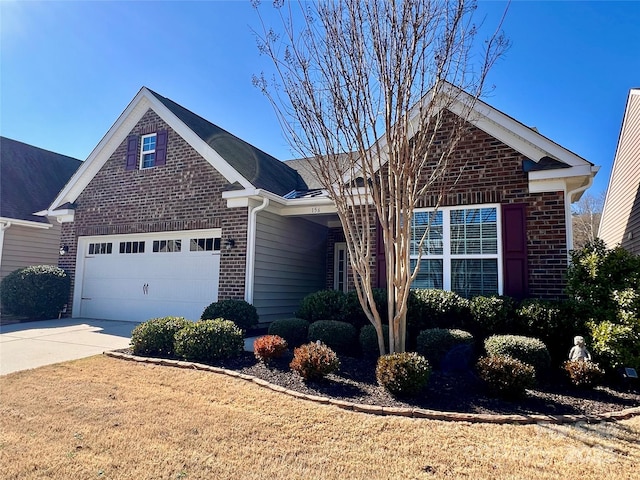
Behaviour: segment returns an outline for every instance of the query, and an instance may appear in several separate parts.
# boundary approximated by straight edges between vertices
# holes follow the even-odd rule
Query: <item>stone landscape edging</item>
[[[221,374],[253,382],[257,385],[294,397],[322,404],[332,405],[342,409],[378,415],[395,416],[459,422],[504,424],[527,424],[546,423],[559,424],[585,422],[590,423],[606,421],[615,421],[624,420],[640,414],[640,407],[635,407],[619,411],[600,414],[586,415],[581,414],[577,415],[513,414],[483,414],[439,411],[418,408],[398,407],[388,407],[373,405],[359,404],[327,397],[306,394],[277,385],[256,377],[231,370],[194,362],[138,356],[118,351],[108,351],[103,353],[109,357],[144,363],[205,371]]]

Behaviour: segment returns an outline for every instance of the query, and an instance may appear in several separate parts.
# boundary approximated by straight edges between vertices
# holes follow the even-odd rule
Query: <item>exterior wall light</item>
[[[64,245],[60,247],[59,254],[62,256],[68,253],[69,249],[68,245]]]

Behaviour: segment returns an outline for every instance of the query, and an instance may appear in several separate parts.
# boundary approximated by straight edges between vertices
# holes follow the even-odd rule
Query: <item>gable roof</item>
[[[47,218],[33,214],[47,208],[58,193],[65,185],[81,164],[80,160],[46,150],[4,137],[0,137],[0,217],[48,224]]]
[[[221,174],[222,174],[233,188],[250,189],[262,189],[281,196],[293,190],[306,188],[305,182],[297,172],[275,158],[169,99],[143,86],[69,182],[50,205],[49,212],[63,209],[63,205],[74,202],[80,194],[129,134],[133,128],[149,109],[153,111]]]
[[[219,154],[236,170],[255,187],[275,193],[281,196],[293,190],[306,188],[306,184],[297,171],[270,155],[201,117],[169,99],[149,90],[155,96],[190,129]]]

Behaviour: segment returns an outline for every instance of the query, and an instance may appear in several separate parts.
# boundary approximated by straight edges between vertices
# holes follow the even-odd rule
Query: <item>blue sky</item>
[[[0,135],[84,160],[142,86],[147,86],[282,160],[293,156],[282,135],[274,113],[266,98],[251,84],[251,77],[270,67],[267,59],[259,55],[251,28],[258,28],[258,19],[248,0],[175,2],[129,1],[22,1],[0,0]],[[602,167],[590,192],[596,194],[607,187],[629,88],[640,87],[640,2],[554,2],[512,1],[503,29],[513,45],[491,73],[489,80],[496,88],[485,101],[579,155]],[[480,0],[476,18],[492,26],[499,20],[506,3]]]

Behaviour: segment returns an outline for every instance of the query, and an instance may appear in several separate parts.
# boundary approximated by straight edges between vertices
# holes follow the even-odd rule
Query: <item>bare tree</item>
[[[606,191],[604,191],[596,195],[589,193],[584,194],[578,202],[572,206],[573,247],[577,250],[582,248],[589,242],[594,241],[598,236],[598,231],[603,209]]]
[[[344,231],[357,294],[366,315],[377,331],[380,352],[384,354],[383,322],[373,297],[376,225],[380,225],[384,243],[388,297],[389,346],[391,352],[404,352],[406,340],[406,312],[411,283],[416,278],[420,261],[411,269],[410,250],[423,252],[429,233],[428,225],[421,237],[412,241],[412,218],[416,200],[428,192],[441,199],[462,172],[452,171],[451,158],[479,96],[484,93],[487,73],[508,43],[498,31],[480,47],[474,46],[477,29],[471,19],[476,4],[462,0],[456,2],[431,0],[328,0],[316,2],[299,2],[296,7],[282,1],[274,2],[282,22],[280,32],[266,26],[256,0],[254,4],[262,22],[262,31],[257,36],[260,51],[272,59],[275,71],[272,77],[262,74],[253,80],[272,103],[292,147],[300,156],[312,159],[310,164],[334,203]]]

